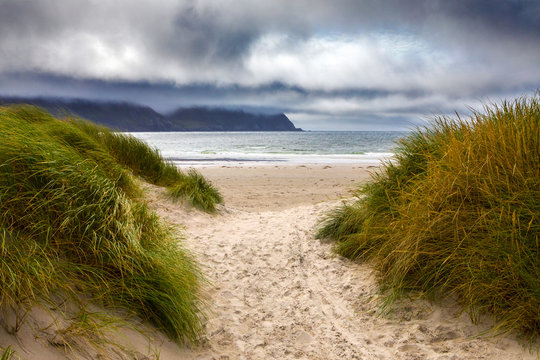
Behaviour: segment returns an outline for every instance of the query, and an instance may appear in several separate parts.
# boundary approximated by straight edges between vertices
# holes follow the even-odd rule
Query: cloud
[[[0,91],[21,94],[42,90],[44,94],[118,98],[148,103],[164,108],[180,105],[201,104],[277,109],[299,114],[327,117],[338,115],[344,117],[371,116],[394,120],[477,102],[488,97],[520,94],[536,89],[540,83],[540,46],[540,2],[524,0],[472,0],[467,2],[420,0],[359,1],[355,0],[278,0],[268,1],[238,0],[136,0],[101,1],[91,0],[0,0]]]

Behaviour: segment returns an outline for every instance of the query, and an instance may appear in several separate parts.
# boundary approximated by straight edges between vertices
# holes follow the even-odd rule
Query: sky
[[[223,107],[270,113],[284,113],[299,127],[310,130],[401,130],[425,123],[437,115],[467,114],[471,109],[481,109],[482,104],[533,94],[540,86],[540,1],[536,0],[325,0],[0,0],[0,96],[46,96],[134,102],[150,106],[163,113],[179,107],[196,106]]]

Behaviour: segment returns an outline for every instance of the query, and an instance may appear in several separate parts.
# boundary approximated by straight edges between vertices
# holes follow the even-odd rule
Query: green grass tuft
[[[540,99],[538,93],[531,97],[485,107],[484,113],[475,113],[469,120],[438,118],[431,127],[418,130],[400,141],[393,161],[384,164],[370,182],[360,188],[355,202],[343,205],[329,214],[321,226],[318,236],[336,241],[336,250],[344,256],[372,260],[378,270],[381,288],[389,290],[389,299],[398,298],[400,294],[413,290],[432,298],[455,294],[474,318],[480,313],[489,312],[497,319],[496,331],[516,329],[533,336],[540,335]]]
[[[10,360],[14,359],[15,353],[15,352],[11,347],[11,345],[8,346],[8,347],[2,350],[2,354],[0,354],[0,360]]]
[[[185,175],[159,157],[157,152],[136,139],[81,120],[59,120],[36,108],[27,106],[0,107],[0,204],[0,306],[22,306],[43,300],[50,300],[59,293],[76,300],[81,292],[92,295],[93,302],[124,309],[152,322],[175,340],[181,342],[196,342],[202,329],[202,309],[204,302],[200,295],[200,287],[204,279],[198,266],[188,251],[183,248],[171,229],[160,221],[156,214],[148,209],[138,196],[140,192],[132,177],[132,173],[158,184],[175,184],[192,181],[192,175]],[[206,192],[203,178],[195,186]]]
[[[213,211],[216,203],[221,203],[222,199],[217,189],[213,187],[201,175],[194,181],[194,175],[184,173],[171,162],[163,159],[158,150],[149,146],[141,140],[127,134],[113,132],[109,129],[81,119],[67,119],[73,126],[86,134],[107,151],[117,164],[127,168],[134,174],[153,184],[167,187],[171,190],[178,187],[183,187],[186,192],[177,196],[190,202],[194,206],[206,210]],[[213,192],[212,197],[205,194],[196,194],[200,191]],[[199,200],[205,201],[205,206],[201,206]]]
[[[169,188],[169,195],[174,199],[186,199],[194,206],[202,210],[212,212],[216,210],[215,205],[223,202],[222,197],[218,190],[199,173],[192,169],[187,175],[186,180]]]

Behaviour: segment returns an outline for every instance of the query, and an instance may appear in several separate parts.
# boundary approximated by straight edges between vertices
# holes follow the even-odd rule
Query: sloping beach
[[[174,345],[167,342],[161,346],[161,359],[396,359],[536,359],[538,355],[530,352],[514,335],[493,336],[486,331],[492,323],[487,317],[478,325],[472,324],[467,314],[459,312],[457,306],[450,300],[442,304],[431,304],[426,301],[402,301],[389,313],[381,314],[376,283],[369,264],[352,262],[334,255],[330,246],[314,239],[314,228],[323,214],[347,197],[357,181],[368,178],[368,166],[332,165],[282,165],[258,167],[204,167],[197,169],[221,189],[226,204],[217,215],[208,215],[170,202],[160,187],[147,188],[151,206],[170,223],[184,226],[188,246],[196,253],[212,283],[209,288],[210,310],[207,321],[206,337],[201,348],[181,351],[180,357]]]

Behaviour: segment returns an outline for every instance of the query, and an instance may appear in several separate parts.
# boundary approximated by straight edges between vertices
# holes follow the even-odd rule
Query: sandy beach
[[[295,0],[128,0],[0,0],[0,360],[540,360],[540,0],[459,1]]]
[[[302,205],[308,205],[350,197],[350,191],[356,187],[359,182],[370,178],[369,170],[375,170],[377,166],[369,165],[336,165],[323,164],[319,165],[279,165],[257,166],[214,166],[197,168],[203,175],[217,185],[225,198],[226,208],[247,211],[256,211],[283,210]]]
[[[203,167],[197,169],[220,188],[226,201],[217,214],[208,214],[171,201],[160,186],[144,185],[149,206],[186,237],[185,244],[198,258],[210,282],[206,290],[209,307],[206,316],[206,331],[200,348],[180,348],[148,325],[144,334],[122,327],[108,338],[109,343],[100,343],[100,351],[88,346],[89,335],[66,332],[73,326],[63,320],[49,318],[51,314],[34,308],[17,336],[0,333],[4,342],[12,344],[22,359],[175,359],[201,360],[324,359],[482,359],[497,360],[538,358],[538,350],[527,350],[527,343],[510,334],[495,337],[487,331],[492,323],[486,316],[480,324],[473,324],[466,313],[461,313],[453,300],[435,304],[424,301],[403,300],[395,305],[390,312],[383,313],[374,275],[369,264],[349,261],[334,254],[330,245],[314,239],[315,227],[325,213],[351,196],[350,192],[358,182],[369,178],[370,165],[281,165],[257,167]]]
[[[202,349],[182,350],[180,357],[175,357],[176,347],[166,343],[161,350],[161,359],[442,359],[534,359],[538,356],[530,352],[512,335],[494,337],[484,333],[492,323],[487,318],[479,325],[472,324],[467,314],[460,313],[455,303],[449,300],[442,304],[431,304],[426,301],[401,301],[390,313],[382,314],[375,279],[369,264],[351,262],[332,253],[331,246],[314,239],[314,228],[323,214],[350,196],[350,191],[357,182],[369,178],[368,166],[330,165],[292,165],[256,167],[205,167],[197,169],[221,189],[226,202],[218,215],[208,215],[170,203],[159,188],[149,190],[151,204],[167,221],[184,226],[188,245],[197,255],[212,283],[209,293],[211,307],[207,321],[207,333]]]

